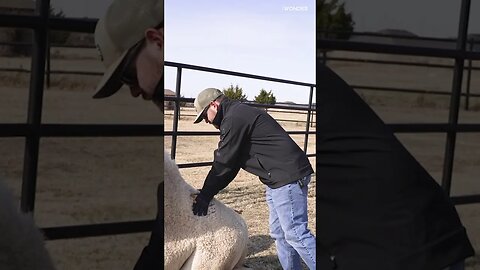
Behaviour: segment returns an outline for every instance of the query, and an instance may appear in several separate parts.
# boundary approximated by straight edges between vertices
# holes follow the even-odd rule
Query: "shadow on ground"
[[[273,239],[268,235],[255,235],[249,237],[248,253],[245,265],[252,269],[259,270],[282,270],[279,260],[276,254],[275,244]],[[270,249],[273,249],[275,254],[273,255],[255,255]],[[304,263],[302,262],[303,269],[308,269]]]
[[[266,269],[270,270],[277,269],[282,270],[281,266],[276,255],[255,255],[272,248],[272,245],[274,245],[274,240],[268,235],[255,235],[249,237],[248,252],[246,262],[245,264],[249,267],[256,270],[259,269]]]
[[[267,250],[273,245],[274,245],[274,240],[268,235],[255,235],[249,237],[248,253],[247,256],[250,256],[261,252]]]
[[[282,268],[278,260],[278,257],[274,255],[269,255],[265,256],[260,256],[251,258],[247,258],[245,264],[248,267],[257,270],[282,270]]]

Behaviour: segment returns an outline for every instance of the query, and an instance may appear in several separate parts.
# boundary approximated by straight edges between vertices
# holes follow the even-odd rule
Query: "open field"
[[[152,219],[155,214],[155,196],[157,180],[162,172],[159,166],[162,148],[170,149],[171,139],[166,137],[164,146],[162,138],[43,138],[41,141],[35,219],[41,227],[133,220]],[[102,100],[90,99],[99,76],[52,75],[52,87],[45,92],[42,122],[47,123],[137,123],[152,124],[165,122],[165,130],[171,130],[173,117],[160,118],[157,108],[145,101],[131,98],[125,88],[110,98]],[[54,241],[50,241],[46,244],[59,269],[131,269],[148,239],[148,233]],[[274,244],[268,235],[267,208],[264,197],[264,188],[256,177],[242,171],[228,188],[217,196],[220,200],[237,210],[241,210],[249,228],[250,240],[247,264],[256,269],[280,269],[276,256]],[[422,88],[434,90],[449,91],[451,87],[451,71],[421,68],[331,62],[330,66],[351,84],[362,84]],[[383,120],[389,123],[442,123],[448,120],[448,98],[427,95],[360,91],[361,96],[368,101]],[[480,134],[476,133],[458,134],[452,189],[452,195],[480,194]],[[0,72],[0,123],[24,123],[27,118],[28,90],[28,74]],[[445,134],[398,134],[399,138],[419,161],[437,180],[441,181],[445,140]],[[13,190],[16,196],[20,195],[23,164],[24,138],[0,138],[0,176]],[[210,161],[218,140],[217,136],[201,137],[179,137],[176,159],[178,163]],[[102,71],[98,61],[89,53],[85,58],[82,51],[69,50],[66,54],[57,53],[57,59],[52,62],[52,68],[66,70]],[[474,204],[457,207],[475,249],[480,251],[480,204]],[[195,169],[181,169],[182,175],[195,187],[200,188],[208,171],[208,166]],[[460,123],[480,123],[480,99],[472,99],[472,110],[460,112]],[[315,196],[316,178],[313,179],[309,193],[310,227],[315,235],[315,224],[322,220],[315,220]],[[183,113],[178,130],[215,130],[207,124],[192,125],[192,118]],[[29,59],[0,58],[0,67],[30,67]],[[472,93],[480,93],[480,75],[472,75]],[[303,125],[290,122],[281,122],[286,130],[305,130]],[[480,269],[480,256],[468,260],[467,269]],[[312,135],[309,139],[308,153],[314,153],[316,139]],[[285,119],[301,116],[272,113],[276,118]],[[303,136],[292,136],[303,147]],[[425,59],[434,62],[439,59]]]

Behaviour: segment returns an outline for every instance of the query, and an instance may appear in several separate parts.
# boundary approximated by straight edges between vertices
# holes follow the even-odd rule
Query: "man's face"
[[[214,101],[212,101],[209,105],[205,113],[204,114],[204,121],[209,124],[211,124],[217,129],[219,129],[220,128],[216,125],[212,123],[216,116],[219,108],[218,102]]]
[[[158,84],[163,76],[164,66],[164,32],[163,28],[160,29],[150,28],[145,31],[145,40],[143,45],[138,49],[138,53],[131,57],[134,57],[126,69],[127,74],[123,77],[129,77],[129,79],[123,81],[129,86],[132,97],[137,97],[141,95],[144,100],[152,100],[153,97]],[[164,104],[156,104],[159,106]]]

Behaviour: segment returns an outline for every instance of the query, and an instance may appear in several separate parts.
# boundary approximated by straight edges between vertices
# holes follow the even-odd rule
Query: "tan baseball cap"
[[[122,85],[120,79],[122,75],[122,63],[129,50],[143,40],[146,28],[156,27],[162,23],[164,19],[164,0],[114,0],[107,10],[103,18],[100,18],[96,26],[94,37],[95,37],[95,43],[101,59],[106,68],[103,77],[97,86],[94,98],[102,98],[110,96],[117,92]]]
[[[213,88],[207,88],[199,93],[197,97],[194,101],[194,104],[197,115],[194,122],[195,124],[201,122],[204,111],[209,105],[211,101],[213,101],[222,95],[224,94],[219,89]]]

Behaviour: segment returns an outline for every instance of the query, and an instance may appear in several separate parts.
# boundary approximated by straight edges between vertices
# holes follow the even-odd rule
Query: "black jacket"
[[[472,256],[474,252],[454,206],[443,190],[396,138],[383,122],[357,94],[337,75],[321,64],[317,62],[317,133],[317,216],[317,239],[324,248],[319,255],[326,259],[319,261],[320,269],[333,269],[328,257],[334,255],[338,270],[348,270],[377,269],[439,270],[461,259]]]
[[[220,104],[223,116],[220,127],[220,140],[214,154],[214,159],[212,167],[205,181],[202,191],[205,195],[212,197],[229,184],[237,174],[240,168],[258,176],[261,182],[272,188],[277,188],[292,182],[314,172],[306,155],[279,124],[268,114],[264,111],[236,101],[232,101],[226,98]]]

